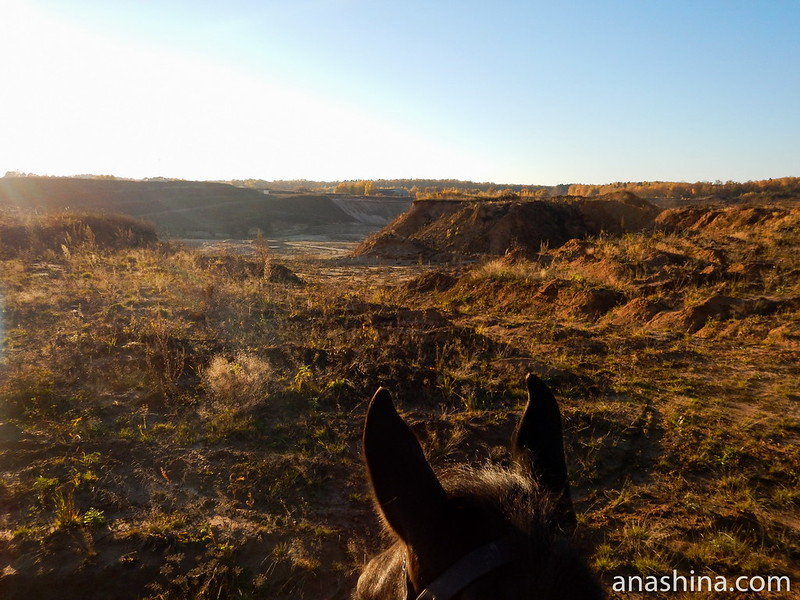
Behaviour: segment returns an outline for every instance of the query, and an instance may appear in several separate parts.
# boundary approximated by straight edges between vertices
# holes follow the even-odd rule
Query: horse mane
[[[451,500],[455,502],[468,501],[479,506],[484,513],[495,513],[514,528],[524,535],[546,533],[555,508],[552,497],[542,489],[538,482],[516,466],[508,467],[491,464],[477,465],[458,465],[445,470],[441,475],[442,484]]]
[[[543,490],[537,481],[515,466],[509,467],[489,463],[477,465],[461,464],[449,466],[437,472],[449,499],[455,503],[467,502],[490,518],[494,516],[496,521],[510,524],[516,530],[525,535],[541,534],[546,535],[551,527],[550,520],[557,506],[551,496]],[[391,540],[398,540],[398,535],[391,527],[381,512],[377,511],[386,537]]]

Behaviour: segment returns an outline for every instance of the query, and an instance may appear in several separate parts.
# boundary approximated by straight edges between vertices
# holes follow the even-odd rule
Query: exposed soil
[[[540,206],[542,224],[520,222],[538,203],[421,204],[361,249],[397,246],[397,253],[343,257],[352,244],[317,241],[215,243],[192,249],[173,244],[101,245],[90,236],[0,259],[2,289],[0,382],[0,597],[84,599],[348,598],[363,562],[384,547],[364,477],[359,440],[367,400],[379,384],[390,388],[437,469],[462,461],[508,463],[507,442],[524,400],[524,374],[535,371],[553,387],[561,401],[569,465],[580,522],[579,539],[606,585],[617,575],[662,574],[785,575],[800,582],[800,257],[800,209],[784,206],[681,208],[652,217],[652,208],[631,197]],[[673,596],[652,593],[623,595],[627,600]]]
[[[660,210],[648,202],[628,193],[619,193],[595,198],[563,197],[548,201],[534,200],[491,201],[417,200],[408,211],[357,248],[354,255],[396,259],[421,258],[427,260],[434,258],[443,259],[460,256],[501,255],[512,250],[532,256],[539,252],[542,246],[557,247],[572,239],[601,234],[619,235],[651,227]]]

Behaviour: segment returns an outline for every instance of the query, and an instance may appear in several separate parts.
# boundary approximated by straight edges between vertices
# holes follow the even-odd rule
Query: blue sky
[[[659,180],[744,180],[800,175],[800,2],[790,0],[506,2],[392,2],[377,0],[229,0],[225,2],[169,0],[0,0],[0,54],[5,81],[0,99],[0,173],[9,170],[47,174],[103,173],[131,177],[165,176],[192,179],[264,178],[269,179],[453,178],[504,183],[543,184]]]

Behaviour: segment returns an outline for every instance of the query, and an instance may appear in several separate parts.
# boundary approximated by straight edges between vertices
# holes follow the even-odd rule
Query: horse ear
[[[555,516],[556,524],[563,530],[573,530],[576,524],[576,518],[572,504],[568,475],[564,451],[561,417],[557,401],[548,387],[535,375],[529,374],[526,379],[529,396],[528,402],[512,440],[512,452],[515,462],[526,468],[545,490],[556,499],[556,509]]]
[[[415,545],[421,541],[414,537],[431,533],[440,522],[446,503],[446,494],[426,459],[416,436],[395,410],[390,393],[381,387],[374,395],[367,412],[363,436],[364,457],[373,493],[383,518],[406,544]]]

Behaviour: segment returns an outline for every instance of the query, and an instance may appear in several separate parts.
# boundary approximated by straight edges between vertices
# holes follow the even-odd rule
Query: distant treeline
[[[548,197],[565,195],[578,196],[595,196],[622,191],[631,192],[643,198],[679,198],[683,199],[715,197],[724,198],[736,198],[749,195],[800,195],[800,177],[786,177],[776,179],[742,182],[727,181],[676,182],[618,182],[607,184],[562,184],[554,186],[524,185],[510,185],[485,182],[481,183],[448,179],[443,180],[427,179],[388,179],[321,182],[307,180],[273,181],[251,179],[228,182],[234,185],[259,189],[310,192],[359,194],[364,195],[379,194],[386,190],[405,190],[412,196],[432,198],[470,196],[501,197],[513,194],[525,197]]]
[[[620,191],[629,191],[641,197],[656,198],[703,198],[707,197],[736,198],[748,195],[800,195],[800,177],[785,177],[783,178],[744,182],[744,183],[730,181],[700,182],[691,183],[679,182],[620,182],[604,185],[571,184],[568,188],[568,195],[585,196],[595,196]]]
[[[225,181],[233,185],[265,190],[329,193],[339,193],[365,195],[378,194],[386,190],[405,190],[411,195],[437,195],[441,194],[454,195],[501,195],[505,192],[512,192],[518,194],[534,193],[548,196],[567,194],[568,185],[548,186],[537,186],[513,184],[498,185],[497,183],[464,181],[453,179],[386,179],[329,181],[293,180],[276,180],[248,179]]]
[[[565,195],[578,196],[595,196],[622,191],[630,192],[645,198],[678,198],[683,199],[717,197],[722,199],[748,196],[800,196],[800,177],[784,177],[775,179],[742,182],[702,181],[692,183],[659,181],[641,182],[618,182],[607,184],[561,184],[553,186],[509,184],[498,184],[490,182],[476,182],[451,179],[389,179],[333,181],[291,180],[271,180],[255,179],[220,181],[239,187],[261,190],[318,193],[338,193],[358,195],[380,195],[393,190],[403,190],[411,196],[432,198],[469,196],[494,198],[514,195],[539,198]],[[118,179],[111,175],[82,175],[77,178],[111,180]],[[8,172],[5,177],[38,177],[31,174]],[[167,178],[158,177],[143,181],[172,181]]]

